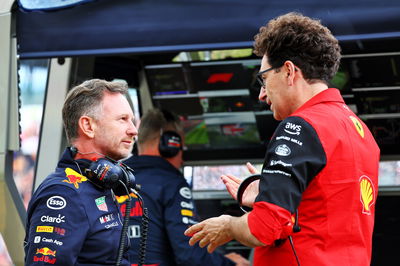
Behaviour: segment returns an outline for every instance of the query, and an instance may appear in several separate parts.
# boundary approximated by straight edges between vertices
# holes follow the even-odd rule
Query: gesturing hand
[[[253,203],[254,203],[255,199],[259,192],[259,182],[258,180],[256,181],[251,183],[246,189],[243,194],[242,201],[242,205],[250,207],[252,207]],[[237,193],[239,186],[242,181],[242,180],[230,174],[226,174],[228,175],[222,175],[221,178],[231,196],[236,200],[237,200]],[[257,172],[256,168],[250,163],[248,162],[246,165],[248,169],[251,174],[256,174]]]
[[[232,217],[228,215],[221,215],[221,216],[205,220],[188,228],[184,233],[186,236],[190,236],[189,244],[192,246],[197,242],[199,242],[199,246],[203,248],[203,247],[208,246],[207,249],[210,254],[218,247],[228,242],[233,239],[230,232],[230,226],[229,224]]]

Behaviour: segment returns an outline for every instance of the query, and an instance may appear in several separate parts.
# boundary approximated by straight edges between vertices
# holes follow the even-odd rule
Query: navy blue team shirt
[[[54,172],[45,179],[35,192],[29,204],[26,227],[26,235],[24,243],[25,255],[25,265],[115,265],[117,257],[122,227],[120,211],[113,192],[109,189],[103,189],[90,182],[84,174],[84,168],[91,161],[83,160],[73,160],[70,150],[66,149]],[[121,265],[130,265],[125,254]],[[127,242],[126,249],[130,246]]]
[[[136,182],[142,186],[139,192],[143,199],[144,205],[148,210],[150,221],[146,248],[145,265],[160,266],[186,265],[188,266],[205,265],[209,266],[220,265],[234,265],[233,262],[222,255],[216,252],[209,254],[206,249],[201,248],[197,245],[193,246],[188,245],[189,238],[183,234],[189,226],[198,222],[195,211],[195,207],[192,196],[191,190],[182,173],[167,161],[161,157],[155,156],[133,156],[124,162],[134,170]],[[140,238],[141,237],[140,230],[142,210],[138,202],[134,202],[130,213],[129,234],[131,245],[129,252],[129,259],[134,266],[138,263],[138,254]]]

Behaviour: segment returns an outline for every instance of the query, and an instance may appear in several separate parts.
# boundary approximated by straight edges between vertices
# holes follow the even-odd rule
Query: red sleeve
[[[285,239],[292,234],[293,228],[293,217],[289,211],[277,205],[266,202],[256,202],[253,206],[253,210],[249,213],[248,218],[248,223],[251,233],[261,242],[267,245],[271,245],[274,244],[274,241],[280,239]]]

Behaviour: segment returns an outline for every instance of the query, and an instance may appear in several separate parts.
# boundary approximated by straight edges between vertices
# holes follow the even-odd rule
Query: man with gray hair
[[[43,265],[43,263],[61,265],[115,265],[118,260],[118,265],[130,265],[127,259],[126,250],[119,249],[122,226],[120,212],[115,200],[114,191],[119,189],[119,182],[128,183],[126,175],[114,175],[122,168],[116,161],[127,157],[131,152],[134,138],[137,134],[137,130],[133,123],[134,118],[132,110],[127,99],[127,86],[123,83],[94,79],[86,81],[72,89],[68,94],[64,103],[62,114],[66,135],[71,146],[65,150],[54,172],[45,179],[35,192],[29,204],[26,224],[25,251],[25,265]],[[118,180],[114,180],[114,176],[118,176]]]

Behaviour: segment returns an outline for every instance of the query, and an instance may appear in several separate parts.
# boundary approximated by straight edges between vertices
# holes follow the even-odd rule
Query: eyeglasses
[[[257,72],[256,79],[257,81],[261,87],[265,87],[266,86],[264,82],[264,79],[262,77],[263,74],[276,68],[274,67],[270,67],[272,68],[269,68],[265,70],[258,73]]]

